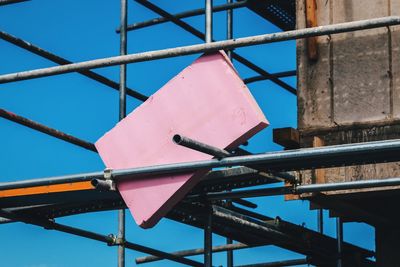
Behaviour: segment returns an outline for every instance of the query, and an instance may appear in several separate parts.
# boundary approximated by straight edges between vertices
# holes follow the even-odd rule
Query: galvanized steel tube
[[[134,23],[127,26],[127,31],[135,30],[163,23],[171,21],[171,20],[165,17],[160,17],[146,21]],[[247,0],[244,1],[234,2],[233,3],[229,2],[229,3],[216,6],[212,6],[214,7],[212,9],[214,13],[216,12],[225,11],[225,10],[229,11],[234,9],[243,7],[247,5]],[[178,19],[186,18],[195,16],[205,14],[205,10],[204,8],[200,8],[175,14],[173,16]],[[120,31],[119,27],[116,31],[118,34]]]
[[[207,43],[211,43],[213,38],[213,12],[212,8],[213,4],[213,0],[205,0],[205,42]]]
[[[234,244],[224,245],[218,246],[214,246],[212,249],[213,252],[220,252],[237,250],[255,247],[256,246],[251,246],[241,243],[238,243]],[[196,249],[192,249],[173,252],[170,254],[180,257],[186,257],[191,256],[200,255],[204,253],[204,248],[200,248]],[[163,260],[162,258],[155,256],[143,256],[145,257],[140,257],[135,260],[136,264],[140,264]]]
[[[56,63],[60,65],[72,64],[72,62],[48,51],[31,43],[10,34],[0,30],[0,38],[10,43],[46,59]],[[111,89],[119,90],[119,84],[116,82],[108,78],[97,73],[93,72],[89,70],[82,70],[77,72],[93,80],[110,87]],[[143,101],[147,100],[148,97],[132,89],[127,88],[127,94],[139,100]]]
[[[45,186],[58,184],[78,182],[88,181],[92,181],[94,179],[103,179],[104,175],[104,172],[93,172],[91,173],[85,173],[70,175],[61,176],[55,177],[43,178],[24,180],[9,182],[4,182],[0,183],[0,190],[6,190],[23,188],[39,186]]]
[[[119,209],[118,212],[118,232],[117,237],[120,241],[118,245],[118,267],[125,267],[125,209]],[[120,7],[121,11],[120,16],[120,27],[121,31],[120,36],[120,55],[123,56],[127,54],[127,30],[126,32],[127,24],[127,13],[128,5],[127,0],[120,0]],[[126,115],[126,71],[127,65],[124,64],[120,65],[120,69],[119,98],[119,120],[121,121]]]
[[[337,217],[336,219],[336,223],[337,241],[337,263],[337,267],[342,267],[343,265],[342,257],[343,243],[343,225],[340,217]]]
[[[209,43],[186,46],[146,52],[98,59],[76,63],[65,65],[20,72],[2,75],[0,75],[0,83],[4,83],[43,77],[89,69],[112,66],[137,62],[141,62],[186,55],[215,51],[223,49],[229,49],[248,46],[305,38],[309,37],[340,33],[390,26],[396,25],[400,24],[400,17],[396,16],[385,17],[373,19],[349,22],[296,30],[291,31],[260,35]]]
[[[30,217],[25,217],[14,213],[9,211],[0,209],[0,216],[16,221],[20,221],[25,223],[43,227],[48,230],[56,230],[62,232],[95,240],[105,243],[109,245],[115,245],[116,239],[111,235],[104,235],[89,231],[65,225],[57,223],[51,220],[47,219],[38,219]],[[204,265],[199,262],[192,260],[184,258],[179,257],[159,250],[148,247],[130,242],[125,242],[125,246],[130,249],[144,253],[147,253],[161,258],[166,259],[190,266],[200,267]]]
[[[166,174],[188,172],[200,169],[208,169],[220,167],[228,167],[240,165],[250,166],[262,164],[266,169],[273,170],[289,170],[328,167],[347,166],[358,164],[364,164],[378,162],[391,162],[400,160],[400,140],[389,140],[382,141],[330,146],[286,151],[272,152],[268,153],[244,156],[228,157],[220,160],[215,159],[200,161],[160,165],[128,169],[112,170],[113,179],[133,179],[136,177],[145,177],[143,176]]]
[[[220,159],[223,158],[231,156],[231,155],[228,151],[211,146],[190,138],[177,134],[173,136],[173,141],[177,144],[197,151],[210,155],[212,155]]]
[[[370,142],[346,145],[342,145],[274,152],[253,155],[229,157],[220,160],[214,159],[202,161],[150,166],[130,169],[110,170],[112,176],[114,180],[125,179],[134,179],[138,177],[142,178],[146,176],[186,172],[201,169],[208,169],[216,167],[228,167],[240,165],[245,165],[262,164],[267,169],[305,169],[310,168],[348,166],[354,164],[365,164],[375,162],[400,161],[400,140],[388,140],[386,141]],[[359,181],[342,183],[324,184],[297,186],[295,190],[299,193],[316,192],[320,191],[352,189],[373,187],[380,186],[391,186],[400,184],[400,178],[393,178],[391,179]],[[87,173],[71,175],[60,177],[45,178],[16,182],[0,183],[0,190],[20,188],[30,186],[35,186],[87,180],[104,177],[104,173],[99,172],[95,173]]]

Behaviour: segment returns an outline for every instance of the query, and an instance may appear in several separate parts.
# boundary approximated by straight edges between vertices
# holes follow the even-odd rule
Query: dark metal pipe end
[[[95,187],[96,189],[99,183],[99,180],[98,179],[95,179],[91,180],[91,185]]]
[[[231,156],[231,155],[228,151],[214,147],[196,140],[177,134],[175,134],[172,138],[172,139],[175,144],[183,146],[200,152],[214,156],[219,159]]]
[[[181,135],[177,134],[175,134],[172,139],[174,143],[179,144],[181,144],[183,139],[183,137]]]
[[[107,245],[109,246],[113,246],[117,245],[117,237],[113,234],[109,234],[107,237]]]

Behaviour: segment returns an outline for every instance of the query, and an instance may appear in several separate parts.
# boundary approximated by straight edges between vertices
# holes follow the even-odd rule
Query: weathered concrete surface
[[[383,28],[332,35],[331,39],[324,37],[318,39],[319,59],[314,62],[307,59],[306,41],[299,41],[297,49],[298,75],[298,123],[301,147],[312,147],[315,137],[319,137],[325,145],[331,145],[372,141],[400,138],[400,26]],[[400,14],[400,0],[317,0],[317,19],[320,25],[327,23],[338,23]],[[325,169],[323,180],[329,183],[359,180],[380,179],[400,176],[400,162],[387,163]],[[378,267],[395,267],[399,266],[400,234],[393,229],[377,228],[376,233],[376,258]],[[306,27],[304,5],[307,0],[297,0],[298,29]],[[303,171],[299,173],[303,184],[315,183],[319,181],[315,171]],[[364,189],[360,190],[337,191],[326,193],[338,197],[344,193],[355,193],[377,189]],[[389,214],[396,211],[382,208],[382,212]],[[372,212],[366,203],[364,209]],[[392,186],[378,190],[394,189]]]
[[[392,98],[393,96],[393,118],[400,118],[400,26],[391,27],[391,37],[392,55],[391,53],[392,58],[391,62],[392,66],[392,70],[393,82],[392,87],[393,93]],[[400,0],[390,0],[390,14],[396,16],[400,16]]]
[[[368,122],[382,120],[386,119],[390,117],[390,85],[388,44],[389,40],[388,36],[387,29],[383,28],[375,29],[335,35],[332,36],[333,44],[333,81],[334,123],[339,125],[357,122]],[[337,23],[388,16],[388,0],[354,0],[350,1],[346,0],[334,0],[332,9],[333,17],[333,23]]]
[[[367,122],[378,121],[390,118],[390,82],[388,52],[388,42],[387,33],[380,33],[372,36],[367,35],[361,37],[345,39],[335,39],[333,47],[333,81],[334,123],[341,125],[356,122]]]
[[[374,29],[349,33],[337,34],[330,36],[322,36],[318,38],[319,59],[311,62],[307,57],[306,40],[300,40],[297,47],[298,77],[298,125],[299,129],[326,127],[332,127],[349,124],[356,122],[370,122],[386,120],[390,120],[394,117],[400,117],[400,89],[394,89],[399,87],[399,41],[400,37],[398,27],[392,27],[392,39],[387,28]],[[318,25],[322,25],[366,19],[398,14],[400,0],[317,0],[317,8],[316,12]],[[305,0],[297,0],[297,27],[302,28],[306,27],[305,16]],[[394,47],[390,52],[390,46]]]
[[[326,145],[372,141],[390,138],[400,138],[400,132],[396,125],[400,125],[400,59],[399,44],[400,40],[399,27],[391,27],[391,32],[384,28],[332,35],[331,38],[325,36],[318,39],[319,59],[311,62],[307,57],[306,41],[299,41],[297,49],[298,55],[298,127],[301,134],[300,147],[311,147],[314,136],[320,137]],[[400,14],[400,0],[317,0],[317,17],[318,25],[338,23]],[[325,169],[326,182],[336,182],[393,177],[400,174],[399,164],[395,163],[372,165]],[[297,17],[298,28],[305,28],[305,6],[306,0],[297,0]],[[303,183],[312,183],[316,181],[311,172],[302,173]],[[342,128],[346,126],[346,130],[337,130]]]
[[[318,61],[312,61],[308,58],[307,53],[306,39],[301,39],[297,41],[297,59],[299,75],[298,76],[298,122],[299,128],[316,127],[331,125],[331,95],[329,59],[330,40],[330,36],[317,36],[318,48]],[[330,24],[330,14],[329,1],[323,0],[316,0],[317,8],[316,12],[318,25],[326,25]],[[305,1],[300,1],[297,5],[297,28],[306,28],[306,18]]]

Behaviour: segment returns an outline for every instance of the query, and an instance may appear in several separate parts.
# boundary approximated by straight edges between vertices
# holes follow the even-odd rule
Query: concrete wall
[[[317,41],[318,59],[312,59],[307,52],[307,40],[299,40],[297,44],[298,86],[298,127],[300,134],[300,147],[341,144],[400,138],[400,26],[395,27],[374,29],[357,32],[318,37]],[[394,15],[400,16],[400,0],[315,0],[317,7],[316,11],[317,25],[322,25]],[[400,177],[400,163],[372,164],[352,167],[332,168],[316,171],[304,171],[299,173],[303,184],[360,180],[394,177]],[[376,230],[376,258],[378,267],[392,267],[399,266],[400,234],[397,228],[378,228]],[[297,28],[306,28],[306,2],[314,0],[297,0]],[[367,190],[333,191],[328,194],[353,193]],[[396,212],[382,207],[382,214]],[[369,212],[368,198],[362,208]],[[382,188],[382,190],[393,188]]]
[[[297,44],[298,86],[298,128],[300,132],[301,146],[306,147],[313,146],[313,141],[316,135],[323,140],[324,145],[328,145],[400,138],[400,27],[390,27],[347,33],[317,37],[318,60],[311,60],[307,53],[307,40],[299,40]],[[400,0],[316,0],[317,7],[316,11],[317,26],[394,15],[400,15]],[[391,177],[400,175],[400,163],[391,163],[389,164],[373,164],[362,166],[326,169],[322,181],[333,182]],[[306,28],[306,0],[297,0],[297,28]],[[315,182],[316,178],[310,171],[302,174],[305,183]]]
[[[315,63],[307,58],[305,40],[298,41],[298,59],[299,81],[298,85],[299,93],[298,101],[299,111],[298,124],[300,129],[305,129],[325,127],[332,127],[360,122],[367,123],[400,119],[400,73],[399,47],[400,27],[391,27],[391,32],[386,28],[376,29],[318,37],[318,46],[319,58]],[[400,0],[317,0],[317,25],[324,25],[394,15],[400,15]],[[305,0],[297,0],[297,28],[305,28]]]

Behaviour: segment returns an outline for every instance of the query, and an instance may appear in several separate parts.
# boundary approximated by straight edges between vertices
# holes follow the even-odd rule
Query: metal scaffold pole
[[[207,267],[212,267],[212,235],[213,231],[212,226],[212,217],[213,215],[212,210],[212,206],[209,202],[208,204],[207,204],[209,208],[208,208],[206,216],[206,222],[204,226],[204,266]]]
[[[205,0],[205,42],[207,43],[211,43],[213,38],[213,22],[212,17],[213,13],[212,8],[212,0]]]
[[[323,209],[321,208],[317,210],[317,215],[318,231],[319,233],[323,234]]]
[[[165,17],[161,16],[162,17],[155,18],[150,20],[134,23],[127,26],[127,31],[130,31],[139,29],[160,24],[171,21],[171,20]],[[213,13],[217,12],[234,9],[241,8],[247,6],[248,2],[247,0],[241,0],[243,1],[235,2],[231,2],[226,4],[215,6],[213,6]],[[196,9],[179,13],[177,13],[173,15],[176,19],[180,19],[197,16],[198,15],[202,15],[206,12],[204,8],[199,8],[201,9]],[[120,31],[119,27],[116,31],[118,34]]]
[[[48,60],[56,63],[60,65],[72,64],[73,62],[48,51],[32,43],[12,35],[4,31],[0,31],[0,39],[23,49],[39,56]],[[82,70],[77,72],[91,79],[107,86],[115,90],[119,90],[120,85],[116,82],[104,76],[92,71],[88,70]],[[126,90],[127,95],[131,96],[141,101],[145,101],[148,97],[135,90],[131,89],[127,87]],[[250,81],[251,82],[258,78],[252,78]]]
[[[53,220],[49,219],[38,218],[34,216],[25,216],[13,213],[4,209],[0,209],[0,216],[9,219],[13,221],[17,221],[42,227],[48,230],[53,230],[98,241],[105,243],[110,246],[116,245],[119,241],[112,235],[105,235],[66,225],[57,223]],[[201,267],[203,265],[201,263],[193,260],[188,259],[162,251],[149,247],[127,241],[125,241],[125,248],[152,255],[153,257],[157,257],[161,259],[166,259],[189,266]]]
[[[206,222],[204,228],[204,267],[212,267],[212,213],[211,204],[207,203],[210,207],[207,212],[206,216],[207,216]],[[205,43],[211,43],[213,39],[213,12],[212,8],[213,2],[212,0],[205,0]]]
[[[337,267],[342,267],[342,259],[343,241],[343,226],[342,221],[340,217],[337,217],[336,220],[337,241]]]
[[[195,36],[203,40],[206,40],[206,34],[198,30],[182,20],[177,18],[172,14],[169,13],[157,6],[148,1],[144,0],[136,0],[136,1],[147,8],[168,19],[176,25]],[[292,94],[296,94],[296,90],[292,87],[257,65],[253,63],[247,59],[234,52],[231,52],[231,56],[237,61],[251,69],[257,73],[258,73],[263,77],[268,77],[265,79],[268,79],[280,86],[286,90],[290,91]],[[212,39],[210,43],[214,41]]]
[[[125,248],[124,244],[125,238],[125,209],[118,210],[118,233],[117,237],[119,241],[118,250],[118,267],[125,267]],[[121,3],[120,27],[121,31],[120,36],[120,55],[127,55],[127,33],[126,29],[127,25],[127,9],[128,7],[127,0],[121,0],[120,5]],[[126,69],[127,65],[123,64],[124,65],[120,65],[120,70],[119,107],[119,120],[122,120],[126,115]]]
[[[227,24],[226,39],[228,40],[233,39],[233,9],[229,9],[227,10],[226,19]],[[232,58],[231,51],[232,50],[227,50],[228,57],[231,59]],[[232,0],[227,0],[227,5],[232,4]]]
[[[232,9],[228,9],[226,13],[226,21],[227,25],[226,26],[226,39],[228,40],[233,39],[233,11]],[[233,267],[233,252],[234,251],[231,250],[227,251],[227,267]],[[227,238],[226,241],[227,245],[233,244],[233,240],[231,238]],[[230,60],[232,60],[232,55],[231,50],[227,50],[227,54]],[[232,205],[232,201],[230,200],[226,200],[227,206],[231,206]],[[232,4],[233,0],[227,0],[227,5],[228,5]]]
[[[0,84],[49,76],[80,71],[80,70],[114,66],[124,64],[162,59],[194,54],[212,52],[223,49],[230,49],[249,46],[292,40],[318,36],[363,30],[396,25],[400,24],[400,16],[391,16],[380,18],[348,22],[328,25],[311,28],[300,29],[291,31],[266,34],[239,38],[232,40],[219,41],[211,43],[199,44],[172,48],[111,57],[103,58],[64,65],[25,71],[0,75]]]

